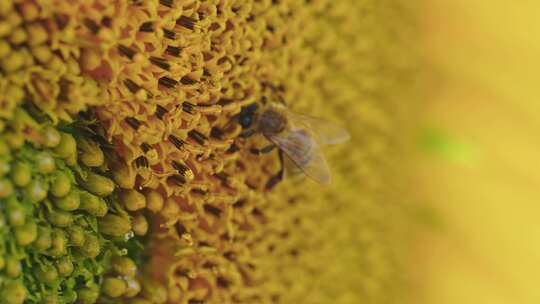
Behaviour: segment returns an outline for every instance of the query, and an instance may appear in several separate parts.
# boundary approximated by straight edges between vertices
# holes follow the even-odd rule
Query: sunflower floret
[[[393,222],[387,209],[388,176],[382,174],[395,152],[395,114],[405,103],[391,101],[399,82],[408,78],[407,51],[399,45],[405,40],[401,20],[403,8],[394,0],[170,1],[115,1],[0,0],[0,202],[0,213],[6,220],[0,231],[0,256],[5,260],[0,276],[0,302],[13,303],[177,303],[298,303],[308,301],[385,303],[395,285],[396,269],[385,223]],[[361,149],[337,148],[331,160],[338,186],[325,192],[312,186],[285,183],[275,195],[271,190],[277,184],[280,165],[277,153],[254,155],[250,151],[269,143],[261,136],[240,139],[241,128],[235,118],[247,104],[282,101],[294,111],[327,115],[345,123]],[[128,256],[137,265],[143,265],[143,248],[154,253],[148,268],[156,282],[137,268],[137,276],[122,277],[112,265],[117,256]],[[336,261],[321,268],[320,261]],[[91,120],[81,117],[91,112]]]
[[[81,158],[73,164],[77,154],[88,153],[89,147],[101,150],[98,143],[89,138],[82,139],[86,146],[81,150],[76,139],[85,137],[68,123],[60,130],[48,121],[38,122],[20,108],[13,119],[3,121],[14,133],[13,138],[20,137],[2,156],[4,172],[0,178],[0,217],[1,221],[0,232],[0,294],[5,297],[1,303],[55,303],[59,304],[76,303],[96,303],[99,297],[120,299],[125,293],[132,297],[140,291],[139,270],[129,255],[142,256],[142,240],[132,230],[130,217],[118,198],[116,185],[107,175],[107,168],[102,161],[85,161]],[[16,132],[24,132],[34,135],[25,137]]]

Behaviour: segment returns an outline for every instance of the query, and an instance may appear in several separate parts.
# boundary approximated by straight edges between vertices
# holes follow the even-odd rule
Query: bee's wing
[[[330,145],[339,144],[346,141],[350,139],[350,136],[347,130],[340,126],[326,120],[305,115],[292,112],[285,109],[287,117],[292,125],[295,125],[311,131],[316,140],[320,143],[326,145]]]
[[[276,135],[270,135],[269,139],[275,144],[309,177],[322,184],[330,184],[330,171],[320,148],[313,138],[308,134],[307,130],[297,129],[296,130],[286,131]]]

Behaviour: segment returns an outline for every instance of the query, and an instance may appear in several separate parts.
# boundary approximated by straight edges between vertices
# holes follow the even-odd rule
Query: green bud
[[[4,176],[8,173],[10,172],[11,168],[9,161],[5,159],[0,159],[0,177]]]
[[[83,228],[87,228],[90,227],[90,226],[86,218],[84,217],[79,217],[75,222],[77,225]]]
[[[30,201],[34,203],[38,203],[44,200],[47,196],[48,189],[48,185],[44,182],[40,180],[36,179],[33,179],[24,189],[24,193],[25,197],[29,199]]]
[[[77,292],[78,297],[77,302],[77,304],[92,304],[96,303],[99,296],[99,289],[96,285],[91,287],[85,287]]]
[[[33,118],[21,107],[18,107],[14,109],[13,113],[13,117],[11,121],[10,122],[11,127],[16,130],[20,131],[24,131],[25,128],[32,127],[38,128],[39,126]],[[20,133],[19,136],[24,137],[24,134]]]
[[[3,303],[8,304],[23,304],[27,296],[27,291],[23,283],[19,281],[12,281],[7,283],[2,287],[1,296]]]
[[[142,282],[142,293],[143,297],[153,303],[157,304],[161,304],[167,302],[167,292],[164,286],[154,280],[148,278],[144,278]]]
[[[85,242],[83,247],[80,248],[81,252],[86,256],[90,258],[94,258],[99,255],[99,254],[101,250],[101,246],[98,238],[94,235],[87,235],[85,238]]]
[[[138,280],[134,278],[125,278],[126,286],[126,291],[124,295],[126,297],[131,298],[137,295],[141,290],[141,286]]]
[[[9,154],[10,152],[10,148],[7,143],[6,140],[2,139],[0,139],[0,156],[5,156]]]
[[[58,197],[62,197],[66,195],[70,192],[71,188],[71,181],[66,173],[60,171],[55,174],[51,187],[50,191],[53,196]]]
[[[114,167],[112,171],[113,177],[118,186],[122,188],[129,189],[133,188],[135,184],[135,180],[137,175],[131,167],[127,165],[123,162],[118,162]]]
[[[85,165],[89,167],[97,167],[101,166],[104,162],[104,155],[102,151],[97,143],[91,140],[83,138],[77,141],[80,152],[80,161]]]
[[[48,249],[52,246],[52,242],[51,231],[48,227],[39,226],[38,229],[38,234],[37,238],[34,242],[33,244],[34,248],[40,252],[42,252]]]
[[[3,198],[5,198],[9,196],[13,193],[13,186],[12,182],[8,179],[2,178],[4,179],[0,179],[0,199]]]
[[[23,146],[25,142],[25,138],[19,134],[13,133],[9,133],[5,135],[5,138],[8,145],[11,150],[16,150],[22,147]]]
[[[145,196],[147,204],[147,208],[151,211],[155,213],[159,212],[163,207],[164,203],[164,200],[162,195],[158,192],[154,190],[150,189],[149,189],[145,191]]]
[[[59,131],[55,128],[51,126],[48,126],[43,129],[42,134],[44,141],[44,145],[49,148],[51,148],[55,147],[60,143],[61,139],[61,135]]]
[[[86,180],[82,181],[81,186],[88,191],[96,195],[101,196],[106,196],[111,194],[114,190],[115,186],[114,182],[110,179],[101,175],[90,172],[89,171]]]
[[[26,222],[23,226],[17,227],[15,229],[15,235],[17,242],[20,246],[24,246],[28,245],[36,240],[37,236],[37,226],[35,222],[31,221],[30,222]]]
[[[141,214],[140,214],[136,216],[135,216],[132,221],[132,228],[135,234],[139,236],[144,236],[148,232],[148,228],[149,228],[148,222],[145,217]]]
[[[51,284],[55,282],[58,278],[58,272],[56,268],[54,266],[50,265],[39,265],[34,268],[34,274],[39,281],[46,284]]]
[[[54,229],[54,230],[52,234],[52,245],[50,249],[49,250],[49,254],[56,257],[65,255],[67,252],[67,239],[66,235],[64,231],[60,229]]]
[[[55,169],[56,167],[55,160],[49,153],[45,152],[42,152],[37,154],[35,161],[37,170],[41,173],[46,174],[52,173]]]
[[[93,215],[98,217],[102,217],[106,215],[108,211],[108,206],[104,200],[96,196],[85,191],[81,191],[80,194],[81,203],[80,208]]]
[[[56,261],[56,267],[59,275],[65,277],[71,275],[74,269],[74,265],[69,257],[63,257]]]
[[[21,162],[19,162],[14,165],[10,175],[11,175],[11,179],[16,186],[23,187],[27,185],[31,180],[31,169],[29,165],[25,163]]]
[[[7,276],[11,278],[15,278],[19,276],[20,275],[22,271],[22,267],[20,261],[14,257],[10,256],[9,255],[6,259],[6,267],[5,271]]]
[[[96,303],[99,296],[99,290],[96,285],[95,287],[86,287],[78,291],[78,298],[77,303],[80,304],[92,304]]]
[[[70,166],[74,166],[77,165],[77,153],[75,153],[73,154],[67,158],[65,160],[66,164]]]
[[[83,228],[77,225],[73,225],[68,228],[69,240],[69,241],[71,245],[79,247],[84,245],[85,237],[85,232]]]
[[[131,190],[125,190],[120,193],[120,200],[127,210],[132,211],[136,211],[142,209],[146,207],[146,199],[144,195],[135,190],[129,189]]]
[[[54,148],[54,152],[62,158],[66,159],[70,157],[76,156],[77,152],[77,147],[76,142],[73,136],[72,135],[67,133],[61,132],[60,135],[60,141],[58,145]]]
[[[13,197],[8,200],[6,210],[8,222],[11,226],[16,227],[23,226],[26,221],[26,216],[25,211],[21,204]]]
[[[66,196],[59,198],[55,198],[54,201],[55,206],[59,208],[60,209],[67,211],[72,211],[78,209],[80,205],[80,196],[78,191],[70,191]]]
[[[108,206],[106,202],[100,198],[98,208],[94,214],[97,217],[104,217],[108,212]]]
[[[111,214],[108,214],[102,218],[98,220],[99,231],[104,234],[117,237],[123,236],[130,231],[131,225],[129,219],[119,216]]]
[[[48,294],[50,295],[46,295],[43,299],[43,303],[46,304],[59,304],[60,302],[58,295],[54,294]]]
[[[61,210],[53,210],[49,212],[48,213],[47,218],[51,224],[57,227],[63,227],[61,228],[67,227],[73,224],[73,215],[69,212]]]
[[[62,297],[65,303],[75,303],[75,302],[77,299],[77,294],[74,290],[68,289],[63,292],[63,296]]]
[[[124,276],[130,277],[134,277],[135,276],[137,271],[137,267],[133,261],[133,260],[128,257],[122,256],[117,256],[112,259],[112,266],[114,271],[118,274]]]
[[[123,280],[118,278],[109,277],[104,279],[102,286],[102,292],[108,296],[112,298],[117,298],[121,296],[125,293],[126,289],[126,284]]]

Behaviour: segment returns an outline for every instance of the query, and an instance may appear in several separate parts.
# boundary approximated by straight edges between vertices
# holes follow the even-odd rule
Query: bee
[[[342,127],[322,119],[292,112],[285,105],[267,102],[259,110],[259,104],[255,103],[243,107],[237,117],[239,125],[244,129],[239,136],[246,138],[258,133],[263,135],[272,144],[261,149],[252,149],[252,152],[257,154],[270,152],[277,147],[280,152],[280,159],[283,168],[283,157],[282,152],[307,176],[319,183],[324,184],[330,184],[330,170],[319,145],[333,145],[347,141],[350,137],[349,133]],[[283,171],[268,182],[267,188],[271,187],[282,179]]]

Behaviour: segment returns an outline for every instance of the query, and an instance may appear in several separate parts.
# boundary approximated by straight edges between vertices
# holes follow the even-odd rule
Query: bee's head
[[[239,123],[242,127],[243,129],[247,129],[251,127],[254,121],[254,116],[258,108],[258,104],[257,103],[253,103],[242,108],[238,118]]]

